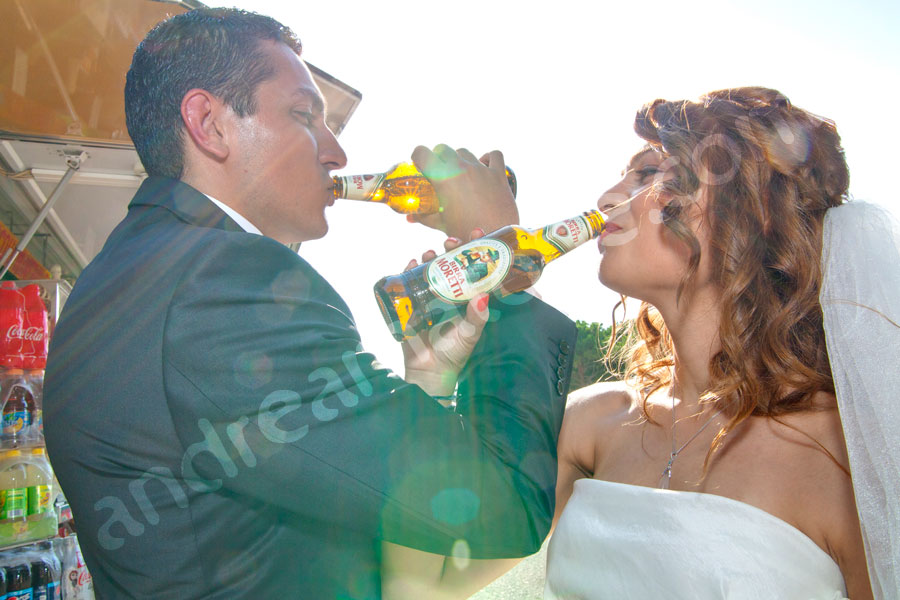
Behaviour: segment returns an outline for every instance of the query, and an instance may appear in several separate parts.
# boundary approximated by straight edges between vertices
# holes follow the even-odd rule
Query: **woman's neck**
[[[691,292],[690,296],[685,295],[680,302],[657,307],[666,325],[672,340],[678,396],[682,405],[699,409],[699,398],[709,386],[709,366],[711,358],[720,349],[719,336],[720,308],[719,293],[709,285]]]

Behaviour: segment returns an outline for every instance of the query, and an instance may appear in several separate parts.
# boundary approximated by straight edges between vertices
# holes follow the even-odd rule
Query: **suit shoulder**
[[[314,268],[295,252],[288,247],[266,236],[250,233],[207,229],[201,234],[205,237],[204,247],[192,269],[195,273],[201,271],[210,275],[220,274],[232,280],[247,278],[258,280],[269,280],[287,276],[291,273],[300,274],[311,283],[327,285],[326,281]]]

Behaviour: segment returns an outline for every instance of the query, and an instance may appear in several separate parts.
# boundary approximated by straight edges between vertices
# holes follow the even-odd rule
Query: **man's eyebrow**
[[[324,98],[316,90],[305,87],[299,87],[294,90],[292,95],[297,96],[304,96],[312,101],[314,109],[320,112],[324,112],[326,107]]]

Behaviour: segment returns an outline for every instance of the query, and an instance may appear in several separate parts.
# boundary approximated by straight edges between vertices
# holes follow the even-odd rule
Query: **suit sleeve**
[[[431,552],[448,554],[462,542],[473,558],[520,556],[536,551],[550,528],[555,478],[555,447],[562,415],[569,370],[559,371],[559,347],[574,346],[575,326],[566,318],[537,300],[500,302],[461,378],[460,389],[464,396],[458,415],[443,408],[420,389],[380,366],[372,355],[363,350],[353,321],[341,298],[310,266],[283,246],[264,237],[218,245],[188,269],[171,302],[164,336],[164,375],[169,408],[185,451],[182,469],[188,486],[201,493],[235,493],[273,504],[298,516]]]

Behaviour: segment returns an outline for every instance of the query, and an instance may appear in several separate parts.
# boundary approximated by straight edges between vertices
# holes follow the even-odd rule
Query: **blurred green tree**
[[[609,340],[612,333],[612,326],[605,327],[598,323],[591,323],[576,320],[577,336],[570,389],[575,390],[599,381],[621,380],[624,376],[626,362],[623,356],[623,349],[626,343],[627,335],[619,335],[612,352],[608,353]]]

